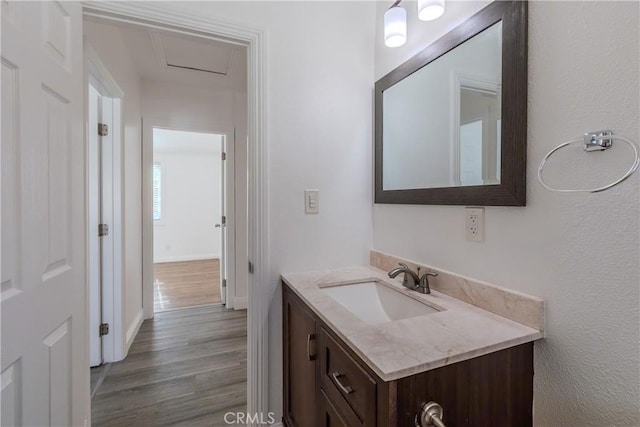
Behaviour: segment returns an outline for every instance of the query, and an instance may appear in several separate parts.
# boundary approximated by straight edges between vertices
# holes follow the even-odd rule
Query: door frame
[[[143,204],[142,208],[143,222],[143,264],[142,269],[143,281],[142,298],[144,318],[149,319],[154,317],[154,295],[153,284],[154,280],[153,265],[153,245],[154,233],[152,215],[152,189],[149,171],[154,162],[153,155],[153,128],[170,130],[222,135],[224,136],[222,149],[227,153],[226,163],[233,166],[225,168],[225,188],[222,195],[226,198],[224,205],[226,209],[228,237],[226,242],[228,247],[223,248],[224,260],[227,264],[226,274],[227,278],[226,301],[227,308],[234,308],[236,275],[236,250],[235,231],[238,224],[236,216],[235,155],[235,131],[233,127],[217,126],[209,122],[175,120],[159,117],[143,117],[143,123],[142,158],[143,172],[142,186],[143,190]],[[239,193],[237,197],[246,197],[246,194]],[[152,228],[148,229],[147,221],[151,223]]]
[[[109,233],[111,238],[107,245],[102,245],[102,287],[101,292],[102,322],[110,324],[110,332],[103,337],[103,362],[107,363],[121,360],[125,357],[128,347],[123,329],[124,321],[123,299],[124,285],[123,206],[122,193],[123,183],[122,179],[123,155],[122,100],[125,94],[90,44],[85,39],[84,46],[85,80],[84,84],[85,96],[85,112],[88,112],[88,87],[91,83],[98,91],[102,97],[108,99],[103,104],[103,114],[111,118],[111,127],[109,131],[111,138],[111,150],[106,158],[102,159],[102,208],[105,221],[110,227]],[[89,186],[87,186],[87,224],[90,224],[89,207]],[[97,131],[88,127],[88,117],[86,117],[86,142],[90,141],[88,132]],[[86,155],[87,170],[89,170],[90,155]],[[87,258],[89,255],[89,235],[87,235]],[[88,278],[90,274],[89,268],[87,272]],[[98,231],[87,230],[89,233]],[[88,310],[92,309],[90,303]]]
[[[101,18],[116,20],[174,31],[230,41],[235,41],[247,47],[248,61],[248,118],[247,122],[248,146],[247,165],[248,173],[248,255],[253,267],[248,283],[248,293],[247,412],[268,414],[268,390],[269,345],[268,328],[270,298],[265,293],[266,284],[269,279],[269,265],[268,164],[266,107],[267,99],[266,35],[265,30],[242,24],[224,21],[175,8],[170,5],[153,2],[83,2],[84,14]],[[148,234],[151,221],[142,227]]]

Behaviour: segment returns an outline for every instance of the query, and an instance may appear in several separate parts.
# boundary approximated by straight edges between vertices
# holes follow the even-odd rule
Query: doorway
[[[268,329],[264,327],[269,311],[269,299],[265,297],[262,284],[269,282],[268,254],[269,240],[267,231],[268,217],[268,190],[266,112],[266,99],[265,34],[263,30],[236,24],[201,18],[197,13],[176,12],[170,5],[151,5],[144,3],[83,3],[84,17],[94,17],[117,22],[126,22],[143,27],[165,29],[185,34],[193,34],[213,40],[235,41],[247,48],[248,70],[248,85],[246,100],[248,111],[244,134],[240,133],[235,139],[244,143],[245,167],[237,167],[236,185],[246,186],[247,194],[237,202],[244,205],[244,214],[237,218],[246,222],[246,227],[238,227],[238,233],[243,232],[242,236],[236,236],[238,251],[242,249],[250,258],[251,274],[247,273],[247,261],[236,257],[238,268],[237,281],[246,285],[245,294],[237,293],[231,302],[237,308],[248,307],[247,372],[248,381],[247,412],[263,412],[267,410],[268,385],[266,368],[268,364],[267,337]],[[151,217],[151,200],[152,146],[143,141],[143,212],[142,225],[143,245],[142,249],[143,265],[142,278],[144,319],[153,318],[152,278],[153,274],[153,225]],[[164,117],[145,117],[143,124],[145,141],[149,125],[156,125],[174,127],[175,123]],[[246,275],[242,278],[238,276],[241,272]],[[228,275],[236,273],[231,269]]]
[[[237,282],[236,289],[247,289],[248,281],[235,275],[236,259],[247,269],[247,175],[247,52],[245,46],[126,23],[85,18],[85,42],[90,43],[126,93],[122,98],[123,182],[125,224],[115,228],[125,230],[125,275],[122,285],[125,352],[123,358],[92,372],[92,412],[93,424],[109,423],[116,416],[160,419],[157,414],[173,405],[182,405],[185,389],[158,403],[154,393],[168,382],[186,385],[191,402],[199,401],[197,412],[208,419],[224,408],[213,408],[210,401],[230,389],[235,394],[232,405],[241,411],[247,404],[247,385],[247,312],[237,303],[243,295],[229,289]],[[211,387],[196,387],[194,383],[204,376],[212,380]],[[188,418],[192,412],[171,411],[176,420]],[[129,399],[133,389],[141,398],[134,403]],[[227,383],[231,363],[237,373]],[[145,375],[132,375],[132,369],[140,373],[144,369]],[[236,199],[245,203],[236,207]],[[148,267],[151,275],[141,271]]]
[[[499,132],[500,102],[498,96],[498,90],[489,90],[484,88],[468,87],[460,87],[460,109],[459,118],[460,122],[459,137],[459,177],[461,185],[476,185],[499,184],[499,170],[500,158],[498,153],[500,145]]]
[[[154,283],[154,312],[208,305],[226,304],[228,278],[226,274],[228,262],[226,207],[225,199],[231,192],[226,189],[234,183],[226,175],[230,172],[226,166],[226,135],[221,134],[157,128],[153,129],[153,172],[152,195]]]

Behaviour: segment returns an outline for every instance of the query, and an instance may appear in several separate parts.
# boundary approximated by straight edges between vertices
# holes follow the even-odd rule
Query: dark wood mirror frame
[[[386,204],[476,205],[485,206],[526,206],[527,86],[528,6],[526,1],[495,1],[441,38],[376,82],[375,87],[375,203]],[[501,168],[500,185],[467,186],[400,190],[383,190],[382,164],[383,142],[382,138],[383,100],[383,91],[425,66],[499,21],[502,21],[502,95]]]

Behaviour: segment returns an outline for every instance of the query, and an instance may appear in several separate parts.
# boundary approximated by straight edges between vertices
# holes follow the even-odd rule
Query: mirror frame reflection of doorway
[[[235,264],[231,241],[227,236],[234,236],[233,228],[235,223],[229,214],[234,201],[233,132],[216,132],[160,126],[154,126],[150,128],[153,148],[152,213],[154,242],[153,267],[153,305],[155,313],[198,306],[226,304],[230,300],[228,294],[234,283],[231,272]]]
[[[463,185],[462,173],[463,151],[461,137],[463,126],[479,121],[482,121],[482,147],[481,151],[482,171],[482,182],[472,185],[486,185],[499,184],[501,171],[500,164],[501,133],[499,127],[501,120],[501,84],[479,76],[473,76],[458,72],[452,72],[452,79],[451,136],[451,178],[451,182],[456,186]],[[464,91],[490,96],[495,99],[496,107],[485,114],[472,117],[462,118],[462,99]],[[485,144],[486,139],[491,140],[489,145]],[[494,121],[498,124],[494,126],[489,125]],[[488,133],[494,136],[487,138]],[[493,154],[491,148],[495,148]]]

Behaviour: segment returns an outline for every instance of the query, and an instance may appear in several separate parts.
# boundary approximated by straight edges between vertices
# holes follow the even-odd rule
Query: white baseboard
[[[248,307],[248,299],[247,297],[244,297],[240,298],[234,298],[234,309],[237,310],[246,310]]]
[[[142,307],[136,315],[131,325],[127,331],[125,338],[125,349],[124,354],[126,355],[141,326],[143,322],[143,312]]]
[[[154,258],[154,263],[164,263],[175,262],[192,261],[214,259],[219,259],[221,255],[217,254],[197,254],[193,255],[188,255],[174,256]]]

